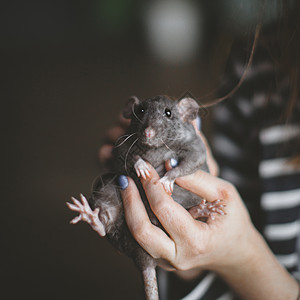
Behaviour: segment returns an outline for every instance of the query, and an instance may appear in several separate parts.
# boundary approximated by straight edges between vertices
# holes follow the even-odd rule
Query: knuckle
[[[180,259],[180,260],[174,262],[173,265],[177,270],[182,271],[186,271],[192,268],[191,267],[191,266],[188,260],[184,259]]]
[[[194,240],[192,241],[190,241],[190,250],[191,256],[199,256],[197,255],[201,254],[202,251],[202,247],[199,246],[199,242]]]
[[[134,198],[132,196],[131,190],[127,190],[124,194],[123,192],[122,198],[125,211],[126,209],[129,210],[133,207],[135,202],[134,203]]]
[[[192,257],[196,257],[202,254],[203,252],[203,247],[201,247],[198,240],[189,240],[189,248],[188,246],[189,256]]]
[[[225,182],[219,187],[218,192],[218,198],[224,200],[230,200],[235,193],[236,193],[236,189],[234,185],[228,182]]]
[[[170,210],[171,211],[169,203],[165,201],[159,201],[153,205],[152,208],[154,212],[158,215],[163,218],[168,218],[170,214]]]
[[[143,224],[138,224],[138,226],[135,226],[132,230],[132,232],[135,238],[138,242],[142,242],[143,243],[149,239],[150,233],[150,225],[147,223],[141,223]]]
[[[193,242],[194,243],[189,243],[189,241],[186,241],[185,245],[182,249],[177,252],[177,258],[174,259],[173,262],[174,267],[178,270],[185,271],[194,268],[196,262],[199,263],[198,258],[202,256],[200,255],[204,253],[202,247],[199,247],[199,243]]]

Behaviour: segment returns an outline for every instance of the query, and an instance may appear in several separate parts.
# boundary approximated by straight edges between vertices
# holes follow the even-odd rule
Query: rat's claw
[[[143,179],[147,179],[146,178],[144,170],[142,170],[141,168],[140,173]]]
[[[217,214],[222,215],[226,215],[226,214],[223,210],[224,205],[219,203],[223,200],[218,199],[212,202],[207,202],[204,198],[200,203],[200,204],[189,209],[189,211],[193,218],[197,219],[198,218],[206,218],[210,217],[212,219],[210,220],[215,220],[215,215]]]
[[[216,211],[218,214],[223,215],[226,213],[221,209],[217,208]]]
[[[150,177],[150,170],[147,164],[143,159],[139,158],[135,164],[134,163],[134,167],[136,171],[138,177],[142,176],[145,180],[148,177]]]
[[[81,207],[82,205],[75,197],[71,197],[72,200],[76,206]]]
[[[80,215],[76,217],[70,221],[71,224],[75,224],[79,222],[81,219],[82,221],[82,216],[80,213]]]
[[[70,209],[74,211],[80,212],[78,211],[82,210],[77,206],[73,204],[66,202],[66,203],[69,208]]]
[[[84,207],[88,208],[87,207],[89,208],[89,205],[87,200],[83,194],[80,194],[80,196],[82,203],[84,206]]]
[[[138,168],[135,168],[138,178],[139,176],[140,178],[141,174]]]
[[[159,181],[163,185],[166,192],[170,195],[172,195],[174,184],[174,180],[169,179],[167,176],[162,177]]]
[[[148,167],[148,164],[147,166],[146,164],[147,168],[146,167],[144,171],[146,175],[146,177],[150,177],[150,171]]]
[[[80,214],[70,221],[71,224],[75,224],[79,222],[80,221],[84,221],[86,222],[102,237],[106,235],[105,225],[100,221],[99,216],[100,209],[99,207],[94,209],[94,211],[91,209],[87,200],[83,194],[80,194],[81,202],[83,203],[80,203],[76,198],[72,197],[74,204],[69,203],[67,202],[68,207],[72,210],[76,211]]]

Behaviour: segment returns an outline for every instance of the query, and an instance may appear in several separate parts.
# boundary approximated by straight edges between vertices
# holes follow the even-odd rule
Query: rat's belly
[[[141,155],[142,158],[146,161],[150,163],[155,169],[160,168],[161,168],[162,165],[164,167],[166,161],[172,158],[177,159],[177,157],[176,153],[172,151],[165,148],[166,147],[160,147],[162,148],[158,148],[149,150]]]

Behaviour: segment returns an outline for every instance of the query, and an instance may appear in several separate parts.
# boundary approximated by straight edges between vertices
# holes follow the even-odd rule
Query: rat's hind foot
[[[67,206],[72,210],[78,212],[79,212],[79,216],[76,217],[70,221],[71,224],[75,224],[82,220],[83,221],[87,222],[100,236],[104,236],[106,235],[105,228],[102,222],[100,221],[99,216],[99,208],[96,208],[93,212],[91,209],[85,197],[81,194],[80,193],[81,201],[81,202],[76,199],[77,198],[71,197],[71,198],[74,204],[72,204],[67,202]]]
[[[138,177],[142,176],[145,180],[148,177],[150,177],[150,171],[149,167],[145,161],[141,158],[140,157],[134,165],[134,167],[136,171]]]
[[[215,218],[215,214],[223,215],[227,214],[222,209],[226,206],[222,204],[219,203],[223,200],[216,200],[212,202],[208,202],[204,199],[203,199],[200,204],[189,209],[189,212],[195,220],[196,219],[201,218],[206,219],[210,216],[213,221]]]
[[[161,182],[164,187],[165,191],[170,195],[172,195],[174,185],[174,181],[176,181],[171,179],[167,176],[162,177],[159,181],[160,182]]]

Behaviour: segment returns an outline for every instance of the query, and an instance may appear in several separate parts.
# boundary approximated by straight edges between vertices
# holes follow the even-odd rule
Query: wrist
[[[192,268],[194,269],[186,270],[187,271],[176,270],[175,273],[177,276],[186,281],[190,281],[195,279],[199,277],[203,272],[203,269],[201,268]]]
[[[249,241],[242,246],[239,251],[244,250],[244,252],[239,254],[236,259],[230,260],[230,263],[226,263],[215,270],[237,293],[242,299],[286,299],[295,300],[299,292],[299,287],[297,282],[279,263],[260,234],[254,229],[249,236]]]
[[[228,272],[237,268],[239,269],[241,266],[245,266],[249,264],[255,264],[265,255],[268,248],[264,240],[259,232],[253,227],[249,231],[247,235],[244,236],[244,238],[239,240],[240,246],[236,249],[235,253],[233,253],[235,257],[223,266],[226,271],[228,268]]]
[[[233,242],[229,245],[227,244],[228,251],[222,250],[221,254],[218,259],[213,261],[207,268],[226,277],[226,273],[231,273],[236,269],[240,269],[240,267],[246,265],[250,262],[254,262],[258,259],[257,255],[261,254],[261,250],[258,249],[265,243],[261,236],[258,232],[254,227],[255,226],[250,226],[247,230],[242,233],[240,237],[237,237],[235,242]]]

